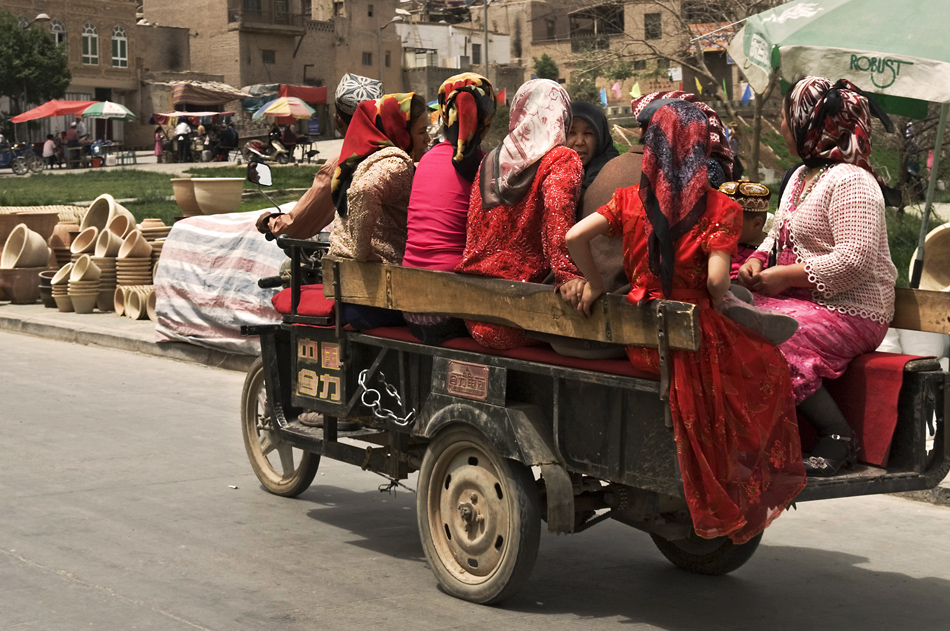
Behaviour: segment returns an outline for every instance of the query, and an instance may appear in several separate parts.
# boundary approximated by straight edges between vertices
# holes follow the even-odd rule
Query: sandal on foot
[[[855,464],[857,457],[857,449],[854,437],[845,437],[834,434],[822,438],[809,457],[803,459],[804,468],[807,476],[818,477],[830,477],[835,475],[843,468],[850,468]]]

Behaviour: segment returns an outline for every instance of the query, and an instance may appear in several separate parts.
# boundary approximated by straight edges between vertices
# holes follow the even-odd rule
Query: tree
[[[549,79],[555,81],[559,81],[559,69],[556,63],[549,55],[545,53],[539,58],[534,58],[534,73],[538,78]]]
[[[13,108],[19,113],[25,110],[27,103],[37,103],[63,97],[72,79],[68,64],[68,56],[65,48],[57,45],[45,30],[40,28],[23,29],[14,16],[8,12],[0,12],[0,95],[9,97]]]

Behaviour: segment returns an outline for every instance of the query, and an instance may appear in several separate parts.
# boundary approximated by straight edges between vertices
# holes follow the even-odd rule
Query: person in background
[[[896,269],[890,257],[885,220],[884,182],[869,165],[872,112],[890,132],[894,129],[888,117],[867,95],[846,79],[834,83],[823,77],[806,77],[796,82],[785,96],[782,111],[782,132],[790,152],[803,160],[783,195],[770,234],[739,270],[739,281],[755,293],[755,304],[793,317],[800,323],[797,333],[779,347],[791,367],[793,388],[800,412],[815,427],[820,441],[805,460],[806,472],[814,476],[831,476],[856,461],[858,451],[853,430],[822,382],[840,377],[855,356],[875,350],[881,344],[894,313]]]
[[[466,225],[472,186],[484,154],[478,145],[489,130],[495,110],[495,94],[491,83],[483,76],[473,73],[463,73],[449,78],[440,87],[438,96],[439,114],[444,140],[425,153],[416,169],[409,202],[407,223],[408,233],[403,266],[453,272],[460,261],[466,242]],[[426,344],[437,345],[449,339],[469,335],[463,321],[434,314],[404,313],[410,332]]]
[[[154,149],[154,154],[160,161],[164,153],[164,143],[167,138],[165,131],[159,124],[154,131],[154,140],[155,144]]]
[[[292,161],[294,160],[294,155],[298,142],[298,138],[293,129],[293,125],[284,125],[284,126],[281,138],[282,143],[286,149]]]
[[[472,187],[466,231],[466,244],[456,272],[518,281],[540,283],[553,271],[555,288],[566,302],[576,306],[586,283],[570,259],[564,237],[575,221],[577,200],[583,176],[583,165],[576,152],[564,146],[572,118],[570,99],[563,87],[548,79],[533,79],[522,85],[512,101],[508,134],[499,146],[485,156],[479,168],[478,185]],[[487,348],[508,349],[532,344],[522,330],[494,324],[466,321],[467,326],[473,338]]]
[[[65,166],[65,155],[66,131],[62,131],[54,134],[55,154],[57,163],[61,166]]]
[[[378,100],[361,102],[348,127],[336,170],[331,181],[331,195],[336,211],[330,239],[329,255],[356,260],[401,265],[405,249],[407,233],[407,213],[415,162],[421,158],[428,144],[426,106],[424,98],[413,93],[386,94]],[[342,319],[356,330],[404,324],[401,312],[360,305],[342,304]]]
[[[239,137],[237,132],[234,127],[233,123],[228,123],[221,132],[219,136],[219,140],[216,152],[218,161],[227,161],[229,152],[236,149],[239,143]]]
[[[571,228],[566,239],[575,262],[588,280],[578,309],[589,316],[592,302],[605,290],[590,250],[592,236],[605,234],[624,241],[624,261],[631,288],[626,301],[637,305],[657,299],[684,301],[697,305],[702,351],[671,350],[670,408],[682,481],[695,533],[704,538],[730,537],[737,545],[752,539],[778,517],[805,485],[796,415],[788,367],[777,348],[757,336],[750,336],[714,309],[729,289],[729,263],[738,241],[742,219],[740,205],[710,187],[706,161],[711,145],[706,116],[692,104],[678,99],[659,108],[645,134],[641,184],[617,190],[609,203]],[[659,375],[659,358],[656,349],[629,347],[626,355],[638,370]]]
[[[606,164],[620,155],[613,143],[607,119],[601,107],[585,101],[574,101],[572,105],[573,120],[567,136],[566,146],[577,152],[584,166],[584,176],[581,187],[581,195],[578,206],[578,210],[582,209],[584,195]]]
[[[265,234],[270,233],[276,236],[285,235],[292,238],[301,239],[309,238],[317,234],[330,225],[334,218],[335,208],[330,191],[331,180],[336,169],[339,156],[329,158],[316,174],[310,188],[301,198],[290,212],[284,213],[268,211],[259,216],[256,229]],[[341,136],[345,136],[349,124],[360,103],[366,100],[375,100],[383,96],[383,84],[376,80],[348,73],[340,80],[335,95],[335,106],[334,123]]]
[[[186,118],[182,116],[175,128],[174,134],[177,150],[177,161],[180,163],[191,161],[191,136],[192,130]]]
[[[47,167],[52,168],[55,163],[56,157],[56,145],[53,134],[49,134],[43,145],[42,156]]]
[[[77,130],[77,122],[73,121],[70,125],[69,129],[65,132],[67,160],[67,164],[72,168],[79,165],[81,158],[81,147],[79,137]]]

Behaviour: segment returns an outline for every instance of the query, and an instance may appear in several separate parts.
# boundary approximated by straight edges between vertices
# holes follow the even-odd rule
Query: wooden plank
[[[506,325],[543,333],[632,346],[657,347],[655,303],[642,308],[628,303],[622,296],[609,295],[597,300],[590,318],[582,317],[558,296],[550,285],[506,281],[498,279],[324,257],[324,284],[326,297],[333,298],[333,260],[339,263],[341,299],[345,302],[422,313],[438,313],[466,319]],[[689,303],[666,301],[670,348],[695,351],[700,347],[697,306]]]
[[[932,291],[915,289],[897,288],[895,298],[895,314],[890,326],[897,328],[937,333],[950,334],[950,292]]]

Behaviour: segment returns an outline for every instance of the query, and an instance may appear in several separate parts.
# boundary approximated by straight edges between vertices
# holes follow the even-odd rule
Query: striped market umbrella
[[[300,119],[308,119],[312,117],[314,113],[313,109],[299,98],[295,97],[280,97],[265,104],[252,115],[252,120],[257,121],[266,116],[278,117],[282,118],[289,117]]]
[[[82,118],[102,118],[126,121],[135,121],[136,117],[131,111],[121,104],[107,101],[103,101],[94,104],[82,111]]]

